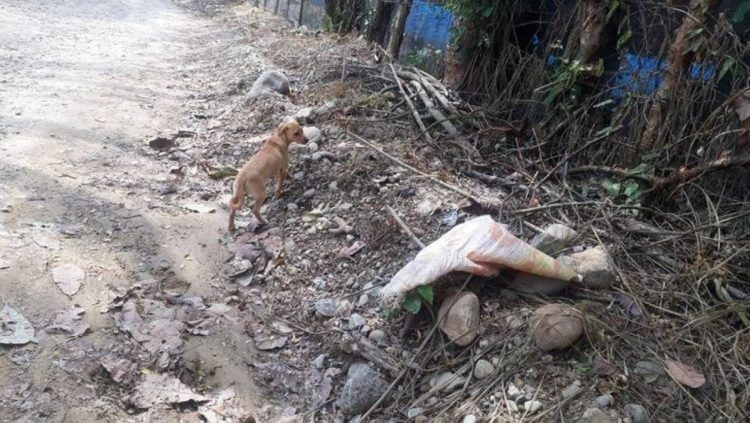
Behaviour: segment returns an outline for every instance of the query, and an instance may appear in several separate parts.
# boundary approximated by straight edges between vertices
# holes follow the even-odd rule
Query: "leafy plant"
[[[563,58],[559,60],[562,65],[553,70],[550,83],[540,89],[545,92],[543,102],[549,105],[555,103],[562,94],[566,96],[574,106],[577,102],[582,88],[579,82],[586,76],[601,77],[604,72],[604,64],[602,59],[597,60],[594,64],[582,64],[580,61]]]
[[[434,293],[432,287],[429,285],[422,285],[407,293],[404,302],[404,309],[410,313],[417,314],[421,309],[423,301],[430,305],[432,305],[434,301]]]

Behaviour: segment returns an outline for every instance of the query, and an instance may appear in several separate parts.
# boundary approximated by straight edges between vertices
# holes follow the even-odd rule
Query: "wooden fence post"
[[[281,0],[276,0],[276,2],[274,10],[274,14],[278,15],[278,10],[279,4]]]
[[[298,20],[298,26],[302,26],[303,12],[304,4],[305,0],[300,0],[300,6]]]

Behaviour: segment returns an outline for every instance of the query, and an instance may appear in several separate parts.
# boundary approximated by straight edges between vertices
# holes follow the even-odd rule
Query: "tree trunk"
[[[331,26],[330,30],[341,33],[351,31],[355,23],[357,10],[357,0],[325,0],[325,12],[330,21]]]
[[[602,41],[603,33],[607,23],[608,2],[603,0],[583,0],[582,3],[583,10],[579,48],[577,56],[577,60],[583,64],[589,63],[602,45]]]
[[[689,70],[696,53],[690,48],[691,40],[695,35],[697,30],[704,26],[708,16],[715,11],[721,0],[691,0],[688,13],[684,18],[681,26],[677,29],[667,57],[667,64],[663,74],[662,82],[655,95],[654,102],[648,114],[648,118],[639,142],[637,150],[638,155],[649,152],[656,147],[659,140],[662,126],[672,94],[675,93],[684,76]]]
[[[396,15],[391,26],[390,37],[388,44],[387,51],[394,59],[398,59],[400,48],[402,42],[403,34],[406,22],[411,6],[411,0],[400,0]]]
[[[367,36],[368,41],[375,42],[380,45],[384,45],[389,22],[391,17],[393,5],[390,1],[380,0],[377,6],[376,11],[369,29]]]

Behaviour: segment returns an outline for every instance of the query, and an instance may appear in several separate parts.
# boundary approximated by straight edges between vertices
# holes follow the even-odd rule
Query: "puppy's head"
[[[291,120],[280,124],[278,129],[278,133],[281,138],[285,140],[289,145],[293,142],[302,144],[306,144],[308,140],[304,133],[302,126],[295,120]]]

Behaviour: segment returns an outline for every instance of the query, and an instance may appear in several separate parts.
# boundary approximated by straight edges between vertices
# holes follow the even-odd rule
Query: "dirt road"
[[[201,14],[166,0],[121,0],[39,1],[11,0],[0,3],[0,273],[0,299],[23,314],[36,327],[38,344],[0,349],[0,420],[47,417],[54,421],[84,421],[105,415],[117,421],[123,409],[113,406],[121,400],[101,391],[95,378],[102,378],[100,365],[91,354],[120,348],[122,333],[113,332],[113,313],[106,312],[113,290],[154,278],[172,281],[175,288],[209,300],[215,296],[216,277],[227,253],[218,241],[224,233],[224,213],[193,213],[163,200],[161,195],[177,190],[168,160],[157,160],[157,154],[148,154],[147,141],[158,135],[177,132],[186,113],[187,104],[199,94],[198,81],[210,64],[211,45],[235,36]],[[186,340],[181,360],[212,370],[205,383],[234,387],[245,406],[257,405],[255,386],[246,367],[253,349],[228,329],[213,332],[210,336]],[[84,308],[83,320],[91,326],[87,336],[75,339],[43,331],[57,312],[76,304]],[[74,264],[85,271],[85,279],[78,293],[68,298],[54,283],[51,270],[62,264]]]

